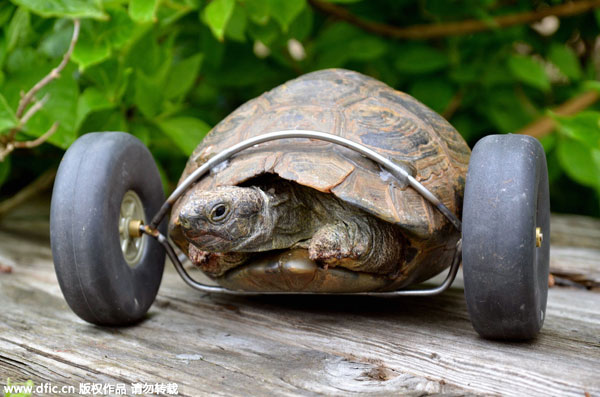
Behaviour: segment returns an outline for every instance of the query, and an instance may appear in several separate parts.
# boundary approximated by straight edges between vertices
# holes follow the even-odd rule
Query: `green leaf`
[[[424,80],[419,80],[414,83],[410,91],[411,94],[438,113],[442,113],[448,105],[454,94],[454,88],[444,80],[440,79],[426,79]]]
[[[10,173],[11,164],[10,161],[10,156],[6,157],[5,157],[3,161],[0,161],[0,187],[3,185]]]
[[[586,90],[591,90],[598,91],[600,94],[600,81],[594,80],[586,80],[588,81],[584,81],[582,85],[582,88]]]
[[[83,76],[85,77],[86,81],[93,83],[96,88],[103,92],[103,94],[110,102],[119,103],[129,84],[130,77],[133,71],[131,67],[125,67],[112,57],[110,59],[100,64],[95,65],[86,70]]]
[[[50,34],[43,38],[39,48],[44,54],[51,58],[55,58],[59,59],[64,55],[68,48],[72,37],[73,25],[70,21],[64,20],[59,20],[54,24],[54,28]]]
[[[162,121],[158,123],[160,127],[182,151],[188,157],[210,129],[210,126],[203,121],[199,119],[191,117],[177,117]]]
[[[318,54],[318,58],[314,66],[319,69],[344,66],[346,62],[350,60],[365,61],[370,61],[378,58],[384,54],[389,46],[381,39],[372,35],[364,33],[363,31],[346,23],[336,23],[327,28],[321,35],[316,42],[315,49]]]
[[[551,151],[556,145],[557,141],[557,134],[552,133],[541,137],[540,136],[539,140],[543,147],[545,152],[547,153]]]
[[[522,99],[517,95],[514,88],[510,87],[502,88],[498,87],[491,90],[488,95],[485,95],[481,101],[475,105],[479,113],[489,120],[498,132],[507,133],[513,133],[529,123],[532,119],[534,115],[527,114],[525,106],[522,103]]]
[[[4,131],[12,128],[18,125],[18,121],[14,112],[10,107],[2,94],[0,94],[0,133]]]
[[[141,37],[132,47],[127,56],[126,65],[135,71],[135,79],[133,93],[134,95],[133,100],[144,116],[151,119],[161,113],[164,101],[163,89],[165,81],[171,66],[172,52],[172,36],[167,40],[159,45],[156,37],[153,31]]]
[[[273,75],[274,72],[272,68],[269,68],[268,63],[262,61],[252,54],[244,56],[239,56],[234,63],[230,63],[222,66],[215,74],[210,76],[210,83],[225,87],[248,87],[249,90],[254,86],[261,84],[264,80],[266,76]]]
[[[6,48],[6,42],[1,36],[1,32],[0,35],[0,71],[2,71],[4,67],[4,61],[5,63],[7,53]],[[0,83],[0,85],[1,87],[2,83]]]
[[[43,17],[57,17],[80,18],[90,18],[106,20],[109,17],[103,12],[100,1],[96,0],[11,0],[15,3]]]
[[[248,0],[243,3],[245,7],[249,18],[254,22],[260,25],[266,24],[269,20],[270,14],[270,0]]]
[[[72,59],[79,64],[81,71],[92,65],[102,62],[110,56],[111,52],[110,44],[105,35],[99,33],[91,21],[82,21],[80,35],[72,54]]]
[[[549,182],[551,185],[559,180],[565,174],[558,158],[557,151],[553,149],[546,151],[546,156]],[[554,143],[554,147],[556,147],[558,139]],[[555,134],[545,135],[547,136],[556,136]],[[541,140],[543,145],[545,150],[546,150],[542,138]]]
[[[81,133],[100,131],[129,131],[128,125],[123,114],[124,112],[119,109],[109,109],[105,110],[101,110],[89,114],[83,122],[80,128]]]
[[[459,84],[463,84],[481,81],[482,77],[482,68],[479,63],[475,62],[468,62],[457,65],[450,70],[448,75],[451,80]]]
[[[78,98],[77,110],[76,125],[75,129],[78,130],[85,119],[90,113],[100,110],[109,109],[115,107],[97,87],[88,87]]]
[[[291,37],[301,41],[307,40],[311,33],[313,28],[313,22],[314,18],[313,11],[311,7],[305,7],[301,13],[293,20],[289,27],[288,33],[288,37]]]
[[[143,142],[145,146],[149,146],[151,143],[151,135],[149,127],[145,123],[141,122],[131,122],[130,125],[130,133],[135,136]]]
[[[586,145],[575,139],[564,138],[559,141],[557,151],[558,157],[562,167],[569,176],[574,180],[582,184],[600,189],[600,149],[592,149]]]
[[[225,36],[236,41],[243,42],[246,40],[245,34],[247,23],[247,18],[246,13],[242,7],[236,5],[229,21],[227,24],[225,31]]]
[[[75,69],[73,65],[69,65],[61,74],[60,78],[53,81],[38,94],[39,98],[43,97],[47,94],[49,98],[42,108],[32,117],[26,125],[23,133],[32,137],[38,137],[45,133],[51,126],[54,122],[58,122],[59,126],[57,132],[51,136],[48,142],[64,149],[74,142],[77,136],[76,126],[77,112],[77,105],[79,90],[77,83],[73,76]]]
[[[446,68],[449,63],[449,61],[446,54],[432,47],[425,44],[407,44],[396,50],[397,54],[396,62],[395,63],[396,69],[403,73],[412,74],[422,74],[434,72]]]
[[[364,35],[364,36],[355,38],[349,42],[347,47],[350,52],[350,59],[362,61],[368,61],[376,59],[384,55],[388,48],[386,43],[379,38],[371,35]]]
[[[0,26],[5,26],[8,22],[12,16],[13,12],[16,7],[8,2],[3,2],[5,3],[0,6]]]
[[[163,101],[163,94],[161,88],[161,84],[154,78],[146,76],[142,71],[138,70],[135,77],[135,97],[134,99],[135,103],[145,117],[150,118],[150,119],[159,114],[161,110],[161,105]]]
[[[110,17],[109,21],[100,24],[101,29],[99,34],[105,35],[110,44],[113,49],[120,49],[128,43],[131,43],[137,39],[139,35],[145,28],[141,26],[136,26],[135,24],[130,18],[125,10],[120,8],[106,10]]]
[[[497,86],[513,86],[516,81],[506,62],[496,61],[490,63],[488,62],[480,67],[479,77],[475,81],[480,83],[487,88],[489,88],[493,91]]]
[[[270,11],[271,15],[280,25],[283,31],[286,32],[290,24],[300,13],[306,6],[306,0],[270,0]]]
[[[169,179],[166,171],[160,161],[156,161],[156,165],[158,169],[161,180],[163,187],[163,191],[168,194],[168,193],[172,192],[173,189],[169,181]]]
[[[30,15],[28,11],[24,8],[19,7],[16,11],[9,24],[6,33],[7,47],[7,51],[12,51],[20,42],[24,41],[29,33],[30,29]]]
[[[582,76],[582,72],[578,57],[571,48],[564,44],[555,43],[550,47],[549,59],[553,64],[557,66],[562,73],[571,80],[579,80]]]
[[[215,70],[221,67],[223,59],[225,55],[225,46],[217,40],[211,30],[203,25],[201,32],[200,43],[203,53],[211,55],[205,58],[203,62],[203,67],[205,66],[210,69]]]
[[[166,80],[164,91],[165,98],[173,98],[185,95],[192,86],[198,74],[203,58],[203,54],[197,54],[172,65]]]
[[[158,71],[163,69],[165,64],[170,64],[170,59],[172,56],[170,47],[164,42],[160,45],[154,32],[150,31],[138,39],[131,47],[125,59],[125,65],[144,72],[148,76],[154,76]]]
[[[550,82],[542,64],[530,56],[520,55],[513,55],[509,58],[508,63],[509,69],[516,79],[528,85],[546,92],[550,90]]]
[[[25,69],[30,68],[38,58],[38,54],[30,47],[17,47],[14,51],[8,54],[5,64],[6,70],[9,73],[18,73]],[[19,88],[22,90],[22,87]]]
[[[570,138],[575,139],[586,145],[591,149],[600,149],[600,112],[594,111],[583,111],[574,116],[563,116],[553,115],[554,119],[558,122],[558,131],[562,134]]]
[[[17,109],[21,97],[21,93],[32,87],[39,81],[55,66],[48,63],[46,57],[28,47],[19,47],[9,55],[6,61],[5,69],[7,72],[7,77],[0,90],[6,101],[12,109]],[[41,99],[42,97],[39,93],[36,98]]]
[[[110,17],[109,21],[105,22],[86,20],[82,21],[80,35],[71,58],[80,65],[80,70],[85,70],[91,66],[102,62],[109,58],[111,54],[111,49],[120,49],[129,42],[135,41],[139,36],[139,30],[136,30],[136,25],[131,20],[124,9],[119,8],[117,9],[112,8],[108,10]],[[72,27],[69,28],[69,40],[72,33]],[[140,30],[145,28],[140,26]]]
[[[267,24],[261,25],[251,24],[248,28],[248,32],[252,38],[258,40],[267,46],[271,45],[278,37],[280,33],[278,25],[273,21],[269,21]]]
[[[235,1],[233,0],[212,0],[205,9],[203,15],[205,23],[208,25],[215,36],[219,41],[223,41],[226,26],[233,12]]]
[[[157,0],[130,0],[129,5],[128,11],[131,19],[138,23],[155,22],[156,18],[155,15],[158,2]]]
[[[183,3],[188,7],[195,10],[199,9],[202,4],[206,1],[204,0],[183,0]]]

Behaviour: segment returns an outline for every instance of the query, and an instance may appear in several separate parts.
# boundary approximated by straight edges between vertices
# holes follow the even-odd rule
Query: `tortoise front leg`
[[[402,236],[390,225],[372,218],[363,221],[351,221],[328,224],[320,228],[311,239],[309,246],[309,255],[311,259],[332,267],[340,266],[353,271],[392,275],[402,261]]]
[[[228,270],[236,267],[247,261],[253,254],[247,253],[236,252],[228,253],[213,253],[200,250],[192,244],[189,244],[188,253],[189,258],[192,263],[200,267],[203,272],[212,277],[218,277],[223,275]]]

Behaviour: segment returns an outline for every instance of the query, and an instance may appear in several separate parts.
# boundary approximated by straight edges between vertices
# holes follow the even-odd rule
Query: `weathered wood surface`
[[[557,276],[562,277],[588,287],[600,288],[600,220],[586,217],[560,215],[554,214],[551,220],[551,256],[550,265],[552,273]]]
[[[546,322],[540,337],[530,343],[506,343],[486,341],[478,337],[470,325],[460,282],[449,291],[437,297],[388,299],[353,297],[264,297],[246,298],[200,294],[186,287],[171,268],[167,270],[156,302],[151,309],[147,320],[137,326],[125,328],[101,328],[83,322],[70,311],[61,295],[53,270],[48,240],[46,213],[26,210],[0,222],[0,264],[11,266],[13,272],[0,274],[0,384],[7,378],[78,386],[80,382],[123,383],[178,383],[180,395],[353,395],[361,393],[422,395],[444,393],[455,395],[521,395],[600,396],[600,293],[586,289],[555,287],[550,290]],[[557,268],[568,262],[570,271],[597,276],[600,262],[598,239],[593,237],[585,245],[582,239],[568,240],[575,235],[592,236],[599,234],[596,221],[558,216],[553,221],[553,264]]]

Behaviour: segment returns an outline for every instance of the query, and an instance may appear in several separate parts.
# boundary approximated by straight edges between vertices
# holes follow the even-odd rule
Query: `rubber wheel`
[[[491,339],[523,340],[535,337],[542,327],[545,315],[548,287],[550,232],[550,215],[547,167],[544,151],[540,143],[532,137],[517,135],[492,135],[481,139],[473,149],[468,170],[464,199],[462,233],[464,285],[467,305],[473,327],[483,337]],[[536,245],[541,237],[541,247]]]
[[[129,239],[126,227],[127,214],[136,218],[142,215],[147,223],[156,214],[165,199],[158,169],[148,149],[136,138],[129,134],[117,132],[83,134],[66,152],[59,167],[52,194],[50,228],[53,258],[60,287],[70,308],[83,320],[100,325],[129,325],[142,319],[155,299],[162,277],[166,253],[156,240],[146,235]],[[165,232],[164,221],[160,231]]]

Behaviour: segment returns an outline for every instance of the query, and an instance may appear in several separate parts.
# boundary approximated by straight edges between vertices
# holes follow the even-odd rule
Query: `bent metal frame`
[[[455,253],[448,274],[442,283],[433,288],[415,289],[402,289],[394,291],[378,292],[355,292],[351,293],[327,292],[267,292],[234,290],[201,283],[193,279],[185,269],[174,248],[166,236],[159,231],[158,227],[174,204],[192,185],[203,177],[206,173],[222,164],[234,155],[244,150],[266,142],[283,139],[296,139],[301,138],[325,141],[351,149],[376,163],[395,177],[402,184],[410,186],[418,192],[445,216],[460,233],[461,231],[461,221],[432,193],[428,189],[415,179],[401,163],[396,163],[367,147],[351,140],[328,133],[306,130],[284,130],[263,134],[243,141],[217,154],[184,179],[178,187],[172,192],[153,219],[150,225],[136,224],[135,228],[139,228],[139,236],[146,234],[156,239],[165,249],[168,256],[178,273],[187,285],[199,291],[210,293],[223,293],[241,295],[283,294],[313,294],[352,295],[393,296],[425,296],[436,295],[448,289],[456,277],[462,256],[462,238],[457,241]]]

